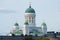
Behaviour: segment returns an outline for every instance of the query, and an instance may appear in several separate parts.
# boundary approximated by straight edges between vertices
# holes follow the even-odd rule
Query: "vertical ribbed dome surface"
[[[26,9],[25,13],[35,13],[35,10],[33,8],[32,9],[30,5],[29,8]]]

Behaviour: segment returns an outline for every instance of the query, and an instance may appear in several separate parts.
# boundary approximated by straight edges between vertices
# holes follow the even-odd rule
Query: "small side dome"
[[[41,24],[44,26],[46,26],[46,23],[44,22]]]
[[[28,25],[28,24],[27,20],[24,24],[27,25]]]
[[[16,26],[19,26],[19,24],[17,23],[13,24]]]
[[[26,9],[25,13],[35,13],[35,10],[33,8],[32,9],[30,5],[29,8]]]
[[[13,27],[15,29],[19,29],[19,24],[16,22]]]

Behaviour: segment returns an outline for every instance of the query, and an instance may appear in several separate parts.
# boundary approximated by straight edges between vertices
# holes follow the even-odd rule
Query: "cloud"
[[[12,10],[4,9],[0,9],[0,13],[16,13],[16,11]]]

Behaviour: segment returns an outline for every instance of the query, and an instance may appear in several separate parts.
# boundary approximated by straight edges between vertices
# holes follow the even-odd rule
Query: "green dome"
[[[35,10],[33,8],[32,9],[30,5],[29,8],[26,9],[25,13],[35,13]]]
[[[42,25],[45,26],[46,26],[46,23],[43,22]]]
[[[20,24],[16,23],[14,25],[16,29],[19,29],[19,25]]]
[[[28,24],[27,20],[24,24],[28,25]]]
[[[16,26],[19,26],[19,24],[17,23],[13,24]]]

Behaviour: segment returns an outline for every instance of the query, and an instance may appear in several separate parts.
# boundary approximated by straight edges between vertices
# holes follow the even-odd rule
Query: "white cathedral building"
[[[35,11],[31,6],[30,4],[29,7],[30,8],[27,8],[24,15],[25,17],[25,21],[24,26],[20,27],[18,23],[15,23],[14,26],[10,32],[10,34],[21,35],[22,34],[27,35],[31,35],[35,36],[36,35],[41,36],[46,34],[47,32],[47,26],[45,22],[42,23],[40,27],[37,27],[35,21],[36,15]]]

